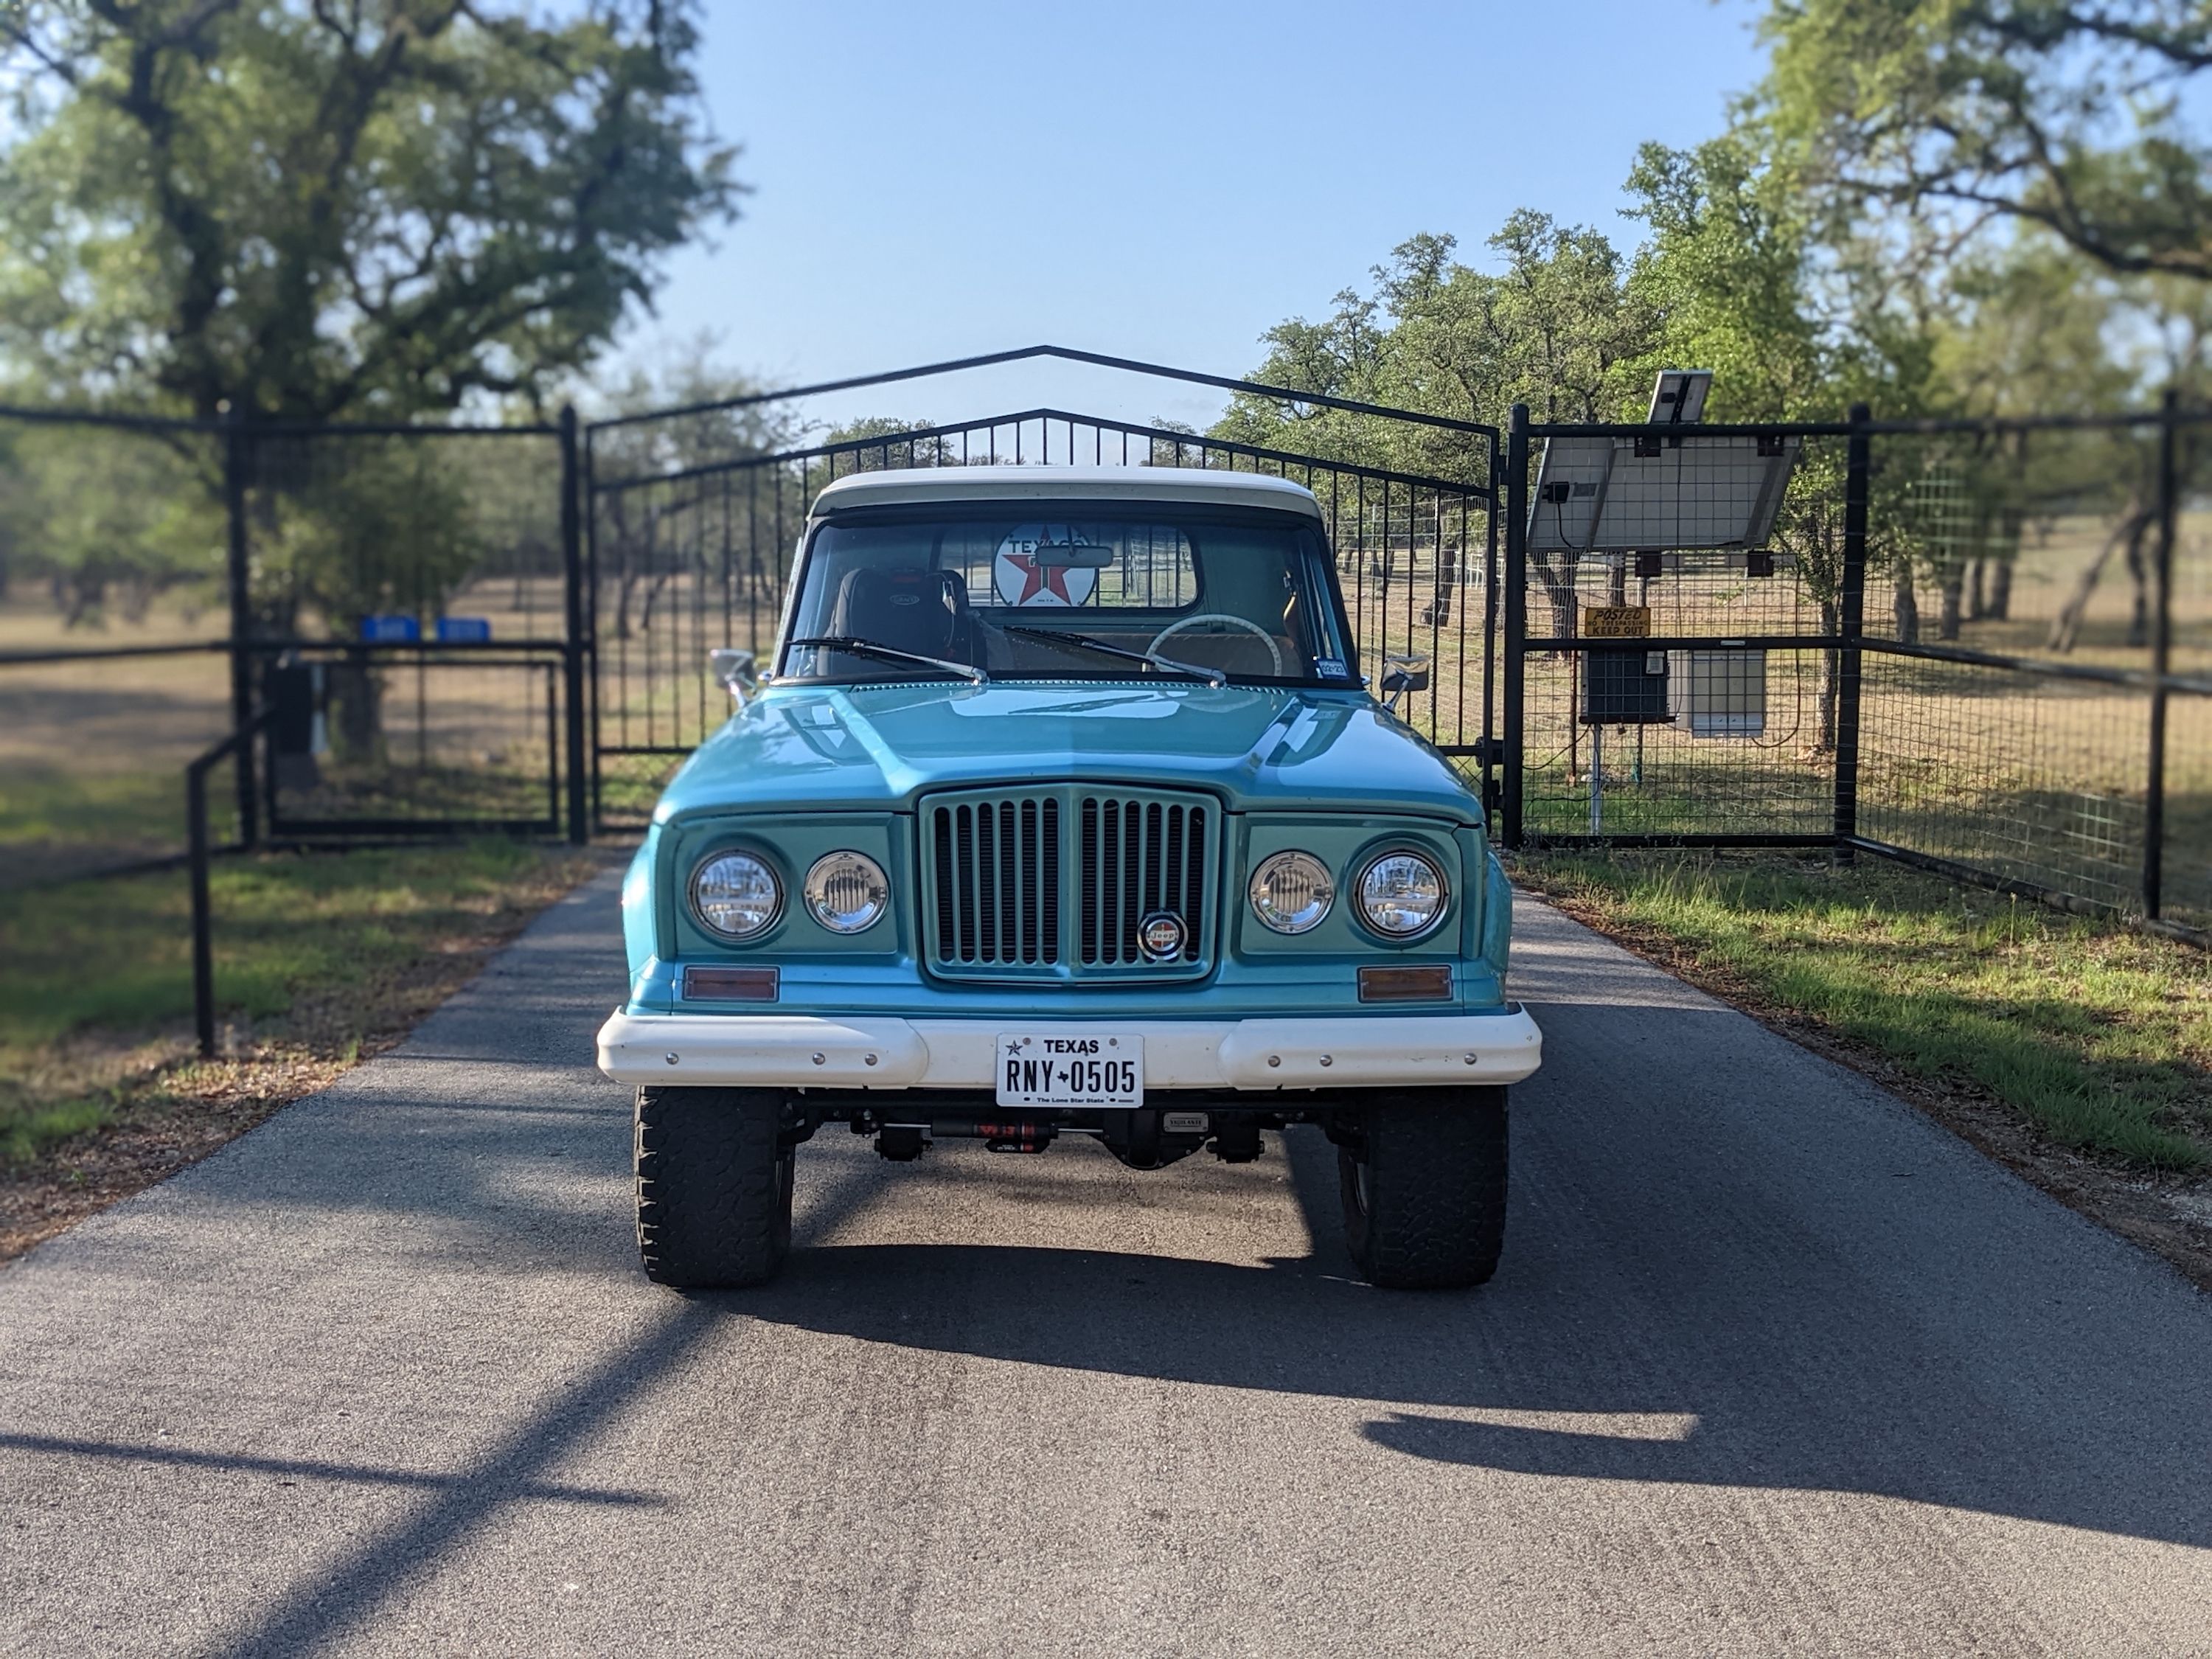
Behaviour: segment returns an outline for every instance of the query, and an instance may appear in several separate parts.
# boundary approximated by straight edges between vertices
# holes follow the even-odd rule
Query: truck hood
[[[1234,811],[1310,807],[1430,814],[1471,825],[1481,822],[1480,805],[1461,775],[1435,748],[1358,692],[1098,682],[934,684],[830,688],[777,687],[765,691],[700,746],[672,783],[656,812],[656,822],[729,812],[838,809],[909,811],[929,791],[1000,783],[1073,780],[1212,790]]]

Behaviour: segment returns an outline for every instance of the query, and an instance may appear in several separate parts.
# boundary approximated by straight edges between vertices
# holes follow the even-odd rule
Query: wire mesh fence
[[[277,428],[48,411],[0,410],[0,889],[179,858],[186,848],[183,769],[263,705],[279,714],[211,802],[217,842],[498,829],[550,832],[561,817],[569,594],[564,542],[562,439],[557,428]]]
[[[217,839],[270,829],[312,837],[580,826],[585,778],[602,825],[641,823],[663,780],[727,714],[708,654],[723,646],[769,651],[807,511],[826,483],[859,470],[994,465],[1223,468],[1290,478],[1318,500],[1366,673],[1419,656],[1431,672],[1400,714],[1471,773],[1513,772],[1504,828],[1534,842],[1655,840],[1862,848],[2185,930],[2212,928],[2212,417],[2179,411],[2100,419],[1741,428],[1539,428],[1520,476],[1474,428],[1437,449],[1448,476],[1420,476],[1049,410],[793,447],[757,410],[707,409],[599,428],[579,478],[574,428],[281,429],[0,410],[0,888],[182,851],[181,768],[256,708],[276,712],[220,806]]]
[[[562,529],[562,459],[557,434],[538,428],[397,430],[254,434],[244,443],[242,507],[256,676],[266,698],[283,706],[263,786],[270,830],[278,836],[483,828],[553,832],[562,811],[562,672],[568,645],[568,574]]]
[[[1521,690],[1522,830],[1534,838],[1820,839],[1832,833],[1839,660],[1820,641],[1837,632],[1841,529],[1821,495],[1767,514],[1772,529],[1745,546],[1741,526],[1777,478],[1841,475],[1841,445],[1796,433],[1766,442],[1628,429],[1547,441],[1535,465],[1525,553],[1526,635],[1515,651]]]
[[[1519,831],[1530,841],[1857,844],[2070,902],[2201,932],[2212,917],[2212,417],[2168,413],[2079,420],[1712,429],[1563,428],[1537,453],[1519,562],[1527,627],[1506,650],[1521,706]],[[1785,463],[1768,525],[1730,545],[1696,545],[1743,526],[1761,459]]]

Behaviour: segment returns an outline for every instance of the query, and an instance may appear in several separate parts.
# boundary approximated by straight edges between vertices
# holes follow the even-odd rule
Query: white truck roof
[[[813,514],[858,507],[940,502],[1076,500],[1136,503],[1163,501],[1267,507],[1323,517],[1312,492],[1287,479],[1223,470],[1130,465],[988,465],[899,469],[853,473],[826,485],[814,500]]]

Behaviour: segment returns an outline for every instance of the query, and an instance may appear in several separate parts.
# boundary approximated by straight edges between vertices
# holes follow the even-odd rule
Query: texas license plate
[[[1010,1108],[1134,1108],[1143,1100],[1143,1041],[1134,1035],[1029,1031],[1002,1033],[998,1036],[997,1104]]]

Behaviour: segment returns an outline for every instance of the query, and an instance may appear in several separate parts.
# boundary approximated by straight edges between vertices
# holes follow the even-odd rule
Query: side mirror
[[[759,684],[755,653],[750,650],[726,647],[714,649],[709,652],[710,668],[714,678],[726,688],[741,708],[749,696],[757,692]]]
[[[1394,708],[1399,696],[1428,690],[1431,684],[1431,659],[1422,655],[1392,655],[1385,657],[1385,669],[1380,688],[1385,706]]]

